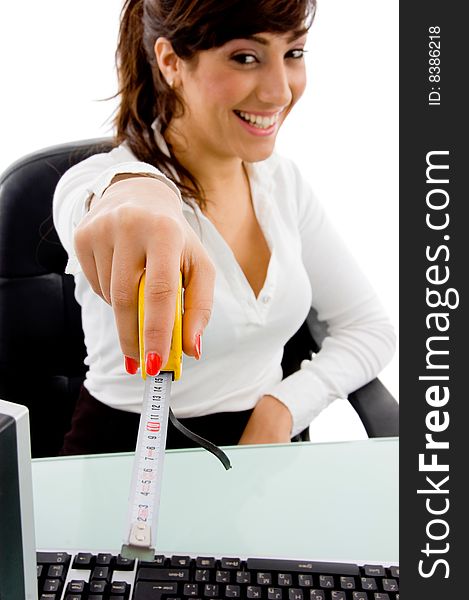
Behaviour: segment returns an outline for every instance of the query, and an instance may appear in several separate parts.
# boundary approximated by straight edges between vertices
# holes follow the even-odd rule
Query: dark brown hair
[[[116,144],[126,142],[133,153],[139,160],[155,165],[171,179],[179,178],[178,185],[184,198],[193,197],[202,207],[205,203],[202,188],[193,175],[179,163],[170,148],[170,158],[164,153],[155,140],[152,124],[157,116],[163,135],[173,117],[182,114],[184,107],[178,96],[169,86],[160,72],[154,53],[154,43],[159,36],[167,38],[180,58],[188,60],[194,57],[198,51],[218,47],[232,39],[249,37],[257,33],[266,32],[272,33],[303,32],[309,27],[314,14],[316,0],[128,0],[123,5],[116,58],[119,86],[120,104],[114,121],[116,128]]]

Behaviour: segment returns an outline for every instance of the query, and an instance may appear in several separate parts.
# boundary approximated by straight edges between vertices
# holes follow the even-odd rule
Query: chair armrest
[[[397,402],[391,394],[379,379],[375,379],[370,382],[349,395],[348,399],[360,418],[369,437],[395,437],[399,436],[399,406]]]

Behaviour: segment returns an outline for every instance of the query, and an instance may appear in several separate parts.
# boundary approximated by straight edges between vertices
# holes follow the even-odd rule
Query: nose
[[[277,107],[284,107],[290,104],[293,98],[292,85],[292,75],[289,71],[283,59],[274,61],[264,67],[257,89],[257,97],[262,103],[271,105]]]

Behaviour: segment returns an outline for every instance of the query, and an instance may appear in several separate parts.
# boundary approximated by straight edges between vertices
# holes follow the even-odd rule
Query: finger
[[[176,303],[179,283],[180,263],[180,253],[171,245],[158,244],[158,249],[147,256],[146,277],[144,295],[144,351],[146,359],[147,371],[150,375],[155,373],[168,362],[171,340],[175,317]]]
[[[95,266],[99,285],[102,297],[108,304],[112,304],[111,295],[111,282],[113,258],[113,251],[111,247],[106,246],[105,248],[101,248],[98,253],[95,249],[94,256]]]
[[[97,267],[94,254],[89,245],[82,242],[80,236],[76,235],[74,242],[76,255],[82,269],[83,273],[90,284],[95,293],[104,299],[99,279]]]
[[[111,304],[113,309],[121,348],[124,355],[138,361],[139,357],[138,328],[138,284],[144,268],[144,255],[125,259],[121,256],[121,252],[116,248],[113,258],[110,289]]]
[[[189,269],[184,271],[184,283],[185,287],[184,298],[183,333],[183,349],[186,354],[199,358],[201,354],[203,333],[209,321],[211,314],[213,302],[213,293],[215,281],[215,269],[213,264],[204,252],[198,252],[191,257],[191,263]]]

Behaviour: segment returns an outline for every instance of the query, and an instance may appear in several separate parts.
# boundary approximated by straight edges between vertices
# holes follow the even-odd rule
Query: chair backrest
[[[110,149],[110,140],[90,140],[83,142],[52,147],[25,157],[15,163],[3,173],[0,179],[0,398],[27,405],[30,411],[33,456],[56,455],[62,444],[64,431],[68,429],[76,398],[85,374],[84,358],[85,354],[80,308],[75,299],[73,277],[64,274],[67,256],[59,241],[52,220],[52,199],[58,180],[68,168],[92,154]]]

